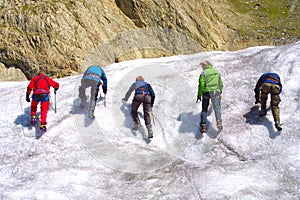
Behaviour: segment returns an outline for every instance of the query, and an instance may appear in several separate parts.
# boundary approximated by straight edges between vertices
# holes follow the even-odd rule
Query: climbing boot
[[[133,129],[134,130],[138,130],[140,126],[141,126],[140,121],[136,121],[138,122],[134,122]]]
[[[95,119],[95,115],[94,114],[92,111],[90,111],[88,116],[90,120],[91,118],[91,120]]]
[[[278,131],[281,131],[282,129],[281,125],[279,121],[277,121],[276,123],[275,121],[275,126]]]
[[[148,135],[149,140],[151,138],[153,138],[153,131],[151,127],[147,127]]]
[[[40,127],[40,131],[43,133],[45,133],[47,130],[46,124],[41,124]]]
[[[206,133],[206,124],[200,124],[200,129],[201,133]]]
[[[222,122],[223,121],[219,120],[217,122],[217,127],[219,130],[223,129]]]
[[[37,116],[35,115],[31,115],[31,124],[34,125],[37,121]]]

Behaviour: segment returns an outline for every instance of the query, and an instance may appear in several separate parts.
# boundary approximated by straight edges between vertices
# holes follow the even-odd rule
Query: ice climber
[[[279,75],[275,73],[264,73],[259,79],[256,85],[254,90],[255,94],[255,100],[256,98],[255,104],[260,103],[261,103],[261,110],[259,114],[261,116],[266,116],[267,112],[266,105],[268,97],[268,94],[271,94],[271,103],[270,101],[272,113],[277,130],[282,130],[282,128],[280,122],[280,111],[279,104],[281,100],[279,94],[280,94],[282,90],[282,86]]]
[[[43,133],[47,131],[46,124],[47,126],[47,114],[50,104],[50,87],[54,87],[54,92],[56,95],[56,92],[59,88],[59,83],[50,78],[41,70],[37,76],[33,77],[27,87],[26,97],[26,101],[30,103],[30,95],[31,91],[33,91],[31,104],[31,112],[30,110],[31,118],[31,124],[35,124],[37,120],[37,116],[36,113],[39,102],[41,106],[40,129]]]
[[[86,96],[85,94],[86,88],[91,87],[91,91],[89,107],[89,117],[92,119],[96,118],[95,117],[94,113],[96,105],[98,95],[100,86],[102,83],[102,89],[104,94],[106,95],[107,91],[107,79],[106,74],[102,68],[98,66],[90,66],[84,73],[81,80],[81,84],[79,87],[79,97],[81,100],[80,108],[84,108],[86,103]]]
[[[131,112],[134,123],[134,125],[133,129],[136,130],[140,127],[140,122],[137,111],[140,105],[143,104],[144,119],[146,127],[147,127],[148,134],[148,138],[153,138],[153,133],[151,121],[151,113],[155,98],[155,94],[150,84],[144,81],[144,79],[142,76],[138,76],[137,78],[136,76],[136,82],[131,85],[125,96],[122,100],[127,101],[133,91],[135,91],[135,94],[132,103],[132,108]]]
[[[202,99],[202,109],[200,123],[200,130],[202,133],[206,133],[206,129],[207,115],[210,98],[213,107],[216,119],[217,124],[217,128],[220,130],[224,127],[222,126],[221,109],[221,97],[223,86],[223,82],[220,74],[217,70],[213,68],[212,64],[208,61],[204,61],[200,63],[201,68],[202,66],[203,72],[200,74],[199,81],[197,99],[196,103],[197,102],[201,101],[201,97]]]

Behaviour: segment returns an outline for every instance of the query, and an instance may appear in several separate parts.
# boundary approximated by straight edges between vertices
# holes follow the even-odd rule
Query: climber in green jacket
[[[215,114],[217,124],[217,128],[220,130],[224,127],[222,126],[221,109],[221,97],[223,86],[223,82],[220,74],[217,70],[213,68],[212,64],[208,61],[204,61],[200,63],[201,68],[202,66],[203,72],[200,74],[199,81],[197,99],[196,103],[197,102],[201,101],[202,96],[203,97],[202,104],[202,109],[200,123],[200,129],[202,133],[206,132],[207,113],[210,99],[211,99],[212,104]]]

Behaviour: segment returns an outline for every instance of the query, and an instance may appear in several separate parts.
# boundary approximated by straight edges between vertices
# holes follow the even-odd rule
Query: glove
[[[256,92],[255,95],[255,100],[256,98],[255,104],[256,104],[260,103],[259,92]]]
[[[128,99],[123,98],[122,101],[127,101]]]
[[[197,104],[200,100],[201,102],[201,97],[198,96],[196,102]]]
[[[106,95],[107,91],[107,87],[104,87],[103,85],[102,89],[104,94]]]
[[[54,92],[56,95],[56,93],[59,88],[54,88]]]
[[[29,94],[26,94],[26,101],[29,102],[30,102]]]

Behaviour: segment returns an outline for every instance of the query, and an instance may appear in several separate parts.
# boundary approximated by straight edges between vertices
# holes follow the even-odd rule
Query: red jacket
[[[28,85],[27,88],[27,94],[30,94],[33,89],[33,94],[39,94],[46,93],[50,93],[50,89],[51,85],[53,88],[59,88],[59,83],[54,81],[54,80],[43,74],[40,74],[36,76],[32,78],[32,79]]]

